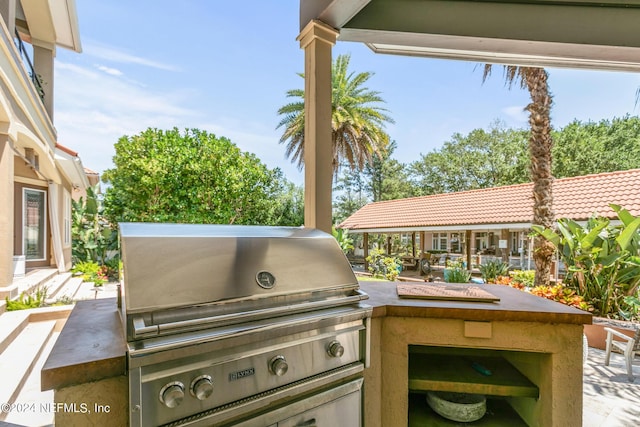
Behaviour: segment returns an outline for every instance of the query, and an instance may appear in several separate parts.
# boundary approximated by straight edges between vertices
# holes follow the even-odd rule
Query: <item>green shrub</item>
[[[558,219],[556,230],[534,225],[532,229],[554,245],[567,269],[564,284],[571,289],[587,303],[594,307],[594,314],[607,317],[638,320],[638,309],[633,303],[640,295],[640,236],[637,232],[640,228],[640,219],[618,205],[609,205],[617,214],[620,223],[612,223],[608,218],[597,216],[590,218],[585,225],[567,218]]]
[[[121,276],[122,266],[122,262],[119,256],[111,258],[105,262],[106,271],[105,274],[109,281],[118,282]]]
[[[47,293],[47,289],[43,287],[44,288],[38,288],[32,295],[27,295],[24,291],[18,300],[11,300],[7,297],[5,298],[7,311],[12,311],[35,308],[42,307],[45,301]]]
[[[70,270],[74,273],[81,273],[83,281],[88,282],[93,282],[95,286],[101,286],[106,283],[108,279],[106,274],[108,269],[106,266],[101,266],[94,262],[89,261],[85,262],[79,262]]]
[[[534,284],[535,270],[512,270],[509,274],[513,281],[513,282],[521,284],[528,288],[532,287]]]
[[[371,272],[374,277],[380,278],[384,278],[391,281],[395,281],[399,274],[401,267],[401,263],[397,258],[385,255],[383,251],[379,249],[374,249],[366,259],[369,264],[368,270]]]
[[[463,263],[460,261],[451,261],[448,266],[445,270],[444,277],[445,282],[452,283],[468,283],[471,278],[471,273],[463,267]]]
[[[484,264],[479,266],[480,271],[483,279],[486,283],[495,283],[499,276],[507,276],[510,266],[509,264],[497,259],[492,259]]]

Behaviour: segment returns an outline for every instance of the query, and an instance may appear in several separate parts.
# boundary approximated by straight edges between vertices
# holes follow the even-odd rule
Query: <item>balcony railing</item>
[[[43,84],[40,77],[35,71],[33,64],[24,44],[20,37],[18,32],[16,29],[15,34],[16,46],[24,63],[26,67],[33,84],[41,100],[44,102],[44,93]]]

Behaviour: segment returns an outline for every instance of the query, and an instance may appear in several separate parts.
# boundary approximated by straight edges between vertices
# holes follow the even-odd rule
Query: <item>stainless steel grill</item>
[[[120,228],[124,277],[122,309],[128,344],[131,426],[313,426],[360,426],[362,422],[361,403],[362,372],[368,359],[368,325],[372,309],[360,302],[368,297],[362,292],[347,260],[332,236],[313,229],[278,227],[123,223]]]

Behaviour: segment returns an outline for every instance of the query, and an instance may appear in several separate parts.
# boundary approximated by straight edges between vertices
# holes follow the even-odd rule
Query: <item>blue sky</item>
[[[296,73],[303,71],[303,53],[295,39],[298,34],[298,0],[237,0],[232,2],[147,0],[127,1],[77,0],[77,5],[83,54],[59,49],[56,56],[55,121],[60,143],[79,152],[85,166],[100,172],[112,167],[113,145],[122,135],[135,135],[148,128],[199,128],[228,138],[242,149],[254,153],[269,167],[280,167],[289,180],[301,185],[304,177],[284,156],[284,146],[279,143],[278,108],[288,102],[285,94],[288,89],[303,87],[303,81]],[[507,90],[499,67],[487,82],[482,84],[481,64],[457,61],[377,55],[361,44],[338,41],[333,51],[335,55],[351,53],[351,70],[375,72],[368,84],[369,89],[380,91],[395,122],[386,129],[398,146],[394,157],[406,164],[439,147],[456,132],[465,134],[476,128],[487,128],[497,118],[512,127],[526,128],[526,115],[522,110],[528,102],[528,93],[518,88]],[[595,121],[637,113],[635,91],[640,85],[640,74],[549,69],[551,90],[554,96],[552,123],[554,127],[562,127],[574,119]]]

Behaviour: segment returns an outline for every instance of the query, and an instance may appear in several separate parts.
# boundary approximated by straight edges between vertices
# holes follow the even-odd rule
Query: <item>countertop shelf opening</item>
[[[475,354],[465,355],[461,354],[429,353],[409,353],[409,390],[414,392],[437,391],[442,391],[479,394],[497,396],[526,397],[539,398],[539,388],[505,359],[499,356],[482,356]]]

